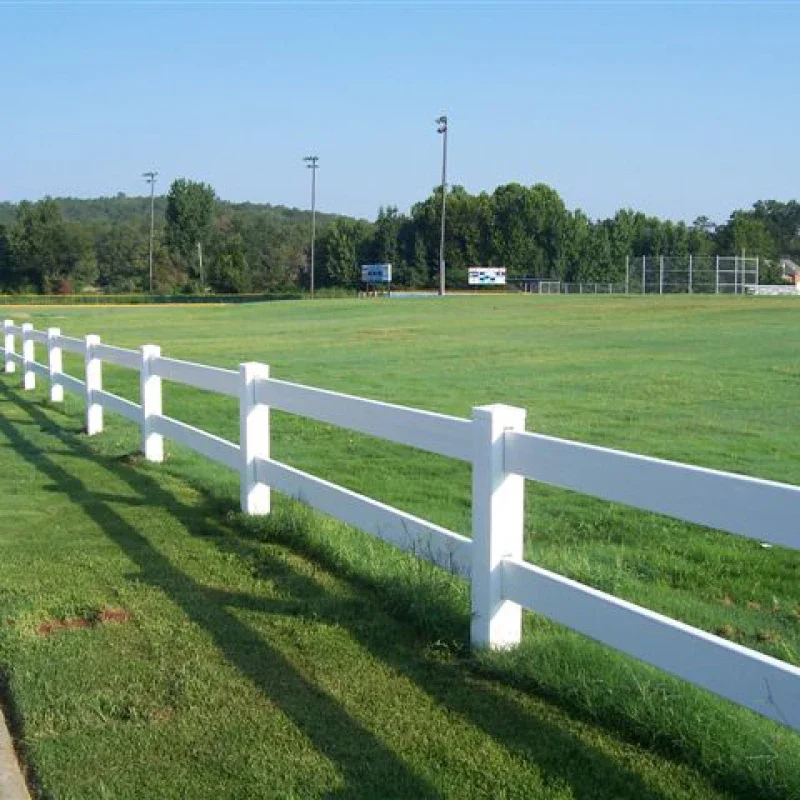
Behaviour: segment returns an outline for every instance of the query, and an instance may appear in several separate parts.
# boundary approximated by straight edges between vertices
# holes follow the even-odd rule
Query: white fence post
[[[161,463],[164,458],[163,436],[153,431],[153,420],[162,414],[162,379],[153,372],[154,361],[161,356],[161,347],[154,345],[142,345],[141,350],[140,389],[141,415],[142,451],[147,461]]]
[[[270,406],[258,402],[257,386],[260,380],[269,378],[269,367],[263,364],[251,362],[240,364],[240,450],[241,456],[240,493],[241,509],[244,513],[252,515],[265,515],[270,513],[270,489],[266,484],[259,482],[256,467],[256,458],[268,459],[270,455]]]
[[[523,554],[524,477],[504,471],[504,435],[507,430],[524,431],[526,413],[524,409],[502,405],[492,405],[472,408],[475,447],[472,474],[472,553],[471,588],[472,604],[471,643],[473,647],[509,648],[520,643],[522,611],[520,606],[504,599],[502,572],[502,560],[507,557],[521,559]]]
[[[59,376],[63,371],[62,351],[58,341],[60,334],[60,328],[47,328],[47,335],[48,368],[50,387],[50,398],[51,402],[63,402],[64,396],[64,391],[59,379]]]
[[[93,435],[103,432],[103,408],[101,403],[95,398],[94,393],[102,388],[102,360],[95,355],[95,349],[100,343],[100,337],[95,335],[86,335],[85,340],[85,386],[86,408],[86,435]]]
[[[13,325],[13,320],[4,320],[3,326],[4,330],[5,365],[5,373],[14,373],[16,365],[11,356],[15,351],[15,335],[9,330]]]
[[[35,372],[30,368],[30,363],[35,361],[34,340],[30,337],[33,327],[33,323],[24,323],[22,326],[22,346],[23,368],[23,388],[26,390],[31,390],[35,388]]]

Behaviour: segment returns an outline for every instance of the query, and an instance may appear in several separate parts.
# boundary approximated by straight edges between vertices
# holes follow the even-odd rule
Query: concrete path
[[[0,712],[0,800],[31,800],[18,762],[11,738],[2,712]]]

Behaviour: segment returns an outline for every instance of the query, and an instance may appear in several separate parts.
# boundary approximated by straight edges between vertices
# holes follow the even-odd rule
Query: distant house
[[[780,261],[780,267],[785,282],[793,282],[797,283],[800,279],[800,265],[799,265],[790,259],[786,258],[782,258]]]

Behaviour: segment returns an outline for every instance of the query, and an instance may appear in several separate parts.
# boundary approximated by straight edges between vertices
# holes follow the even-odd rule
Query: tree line
[[[555,190],[541,183],[530,187],[514,183],[497,187],[492,193],[471,194],[458,185],[448,191],[445,255],[449,286],[465,284],[468,266],[504,266],[510,277],[532,277],[573,282],[623,282],[626,256],[709,256],[747,253],[762,259],[762,282],[779,282],[779,258],[800,259],[800,202],[759,201],[751,209],[735,211],[722,225],[702,216],[689,225],[625,209],[606,219],[593,220],[580,210],[569,210]],[[311,213],[277,206],[221,201],[209,185],[181,178],[173,182],[167,195],[156,198],[153,261],[154,291],[161,293],[214,291],[224,293],[292,291],[308,286]],[[117,293],[141,292],[149,290],[150,198],[119,196],[99,199],[47,198],[36,202],[0,203],[0,291],[23,293],[66,293],[89,290]],[[395,284],[419,288],[436,286],[438,276],[441,188],[403,214],[394,205],[381,208],[374,222],[329,214],[317,214],[316,285],[352,289],[359,287],[361,263],[392,263]]]

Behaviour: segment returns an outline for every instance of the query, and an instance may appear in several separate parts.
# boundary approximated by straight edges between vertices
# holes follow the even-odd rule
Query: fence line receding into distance
[[[346,523],[471,581],[471,640],[474,647],[508,648],[522,641],[522,608],[532,610],[598,641],[684,679],[794,729],[800,731],[800,668],[584,585],[523,560],[524,480],[541,482],[771,544],[800,550],[800,487],[658,459],[525,431],[525,410],[503,405],[477,406],[466,419],[371,400],[274,379],[265,364],[245,363],[235,371],[164,357],[156,345],[144,345],[137,351],[103,344],[97,336],[71,339],[53,327],[44,332],[7,320],[3,323],[5,372],[13,373],[20,365],[24,390],[35,389],[37,375],[48,380],[51,402],[62,402],[65,390],[84,397],[88,435],[102,432],[105,410],[129,418],[141,428],[142,451],[148,461],[163,461],[165,437],[239,473],[242,511],[256,516],[270,513],[270,489],[278,490]],[[271,407],[470,463],[472,468],[472,539],[270,458],[270,411]],[[239,445],[168,416],[162,412],[162,380],[173,381],[239,399]],[[140,373],[140,403],[135,403],[102,389],[102,364],[106,362]],[[64,350],[84,357],[84,380],[63,372],[62,354]],[[35,345],[46,347],[46,362],[35,361]]]

